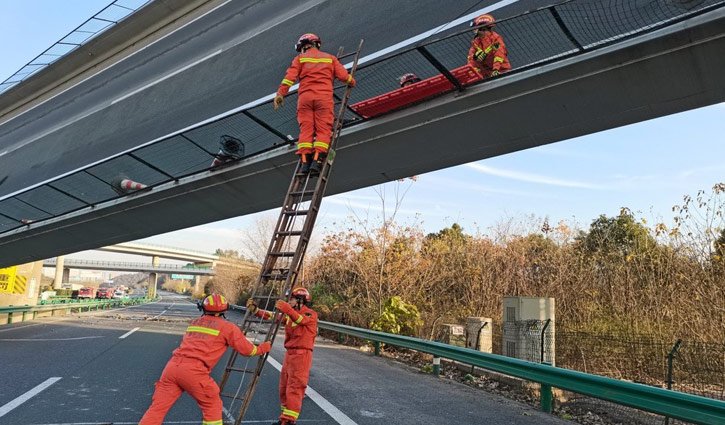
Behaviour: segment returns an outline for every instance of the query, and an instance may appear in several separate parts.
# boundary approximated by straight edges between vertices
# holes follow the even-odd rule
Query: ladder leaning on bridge
[[[349,86],[345,90],[343,97],[336,102],[339,107],[334,123],[329,152],[319,173],[301,173],[302,163],[298,162],[283,203],[277,223],[256,285],[251,296],[256,300],[261,308],[273,311],[276,300],[289,298],[287,295],[295,284],[324,194],[334,160],[336,142],[342,126],[351,90]],[[251,402],[268,354],[255,358],[247,358],[245,367],[234,366],[239,356],[237,352],[233,351],[227,363],[220,385],[221,397],[233,399],[229,410],[231,412],[236,401],[242,402],[235,424],[240,425]],[[249,338],[251,332],[256,332],[252,325],[268,324],[265,341],[274,341],[280,322],[275,311],[272,321],[265,321],[251,314],[247,310],[242,323],[242,329]],[[232,373],[241,373],[241,380],[235,393],[225,393],[224,389]],[[342,55],[342,48],[338,54],[339,59],[350,56],[354,57],[351,74],[355,73],[363,41],[361,40],[357,50],[349,55]],[[239,396],[247,374],[252,374],[244,394]],[[256,367],[252,369],[248,368],[250,361],[257,361]]]

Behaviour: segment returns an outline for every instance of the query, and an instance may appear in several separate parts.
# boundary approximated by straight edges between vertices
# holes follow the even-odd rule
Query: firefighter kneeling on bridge
[[[500,34],[494,31],[495,21],[492,15],[485,14],[477,17],[471,21],[470,26],[475,28],[474,31],[475,36],[470,47],[467,59],[469,66],[484,78],[494,77],[511,69],[507,54],[507,50],[503,39]]]
[[[311,296],[307,289],[300,287],[292,291],[289,303],[278,299],[274,307],[282,313],[277,315],[277,320],[283,320],[285,325],[285,342],[286,354],[282,366],[279,387],[279,393],[281,405],[281,413],[278,421],[273,425],[294,425],[299,417],[312,363],[312,355],[317,329],[318,318],[316,312],[308,307],[311,303]],[[270,320],[273,316],[272,312],[259,309],[251,298],[247,302],[247,307],[249,311],[257,316]]]
[[[138,425],[161,425],[168,411],[185,390],[195,399],[202,411],[202,425],[223,425],[222,406],[219,387],[209,374],[229,346],[244,356],[264,355],[270,351],[271,345],[269,341],[256,346],[246,339],[239,327],[222,317],[229,306],[225,298],[217,293],[206,297],[201,304],[204,315],[192,321],[186,330],[181,345],[173,353],[160,378],[156,383],[151,405],[142,418]]]

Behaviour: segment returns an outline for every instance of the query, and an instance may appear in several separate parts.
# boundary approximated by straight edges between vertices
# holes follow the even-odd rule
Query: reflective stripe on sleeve
[[[495,57],[493,62],[498,62],[503,63],[504,61],[504,59],[500,57]]]
[[[291,86],[295,83],[292,81],[287,79],[283,79],[281,83],[283,85]]]
[[[297,324],[300,324],[303,320],[305,318],[301,315],[295,320],[293,321]]]
[[[254,346],[252,351],[249,356],[255,356],[257,354],[258,348],[257,346]]]

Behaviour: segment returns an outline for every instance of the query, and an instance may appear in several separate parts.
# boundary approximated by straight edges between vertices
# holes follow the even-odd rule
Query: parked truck
[[[84,287],[80,289],[79,288],[77,298],[80,299],[92,299],[96,297],[96,289],[92,287]]]
[[[112,288],[99,288],[96,293],[96,298],[101,299],[110,299],[114,297],[114,289]]]

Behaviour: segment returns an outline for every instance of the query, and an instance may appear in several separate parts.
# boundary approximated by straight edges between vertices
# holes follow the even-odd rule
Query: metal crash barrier
[[[555,387],[642,410],[698,424],[725,424],[725,402],[704,397],[674,391],[541,364],[529,362],[513,358],[416,338],[385,333],[328,322],[321,321],[318,328],[370,341],[376,343],[376,354],[382,343],[425,353],[541,384],[541,409],[551,412],[551,388]]]
[[[32,306],[12,306],[0,307],[0,317],[6,316],[6,324],[10,324],[19,321],[34,320],[39,313],[48,312],[53,316],[59,311],[63,311],[68,315],[74,310],[81,312],[85,309],[87,311],[114,308],[124,306],[142,304],[151,300],[144,298],[128,298],[130,299],[69,302],[63,302]]]

